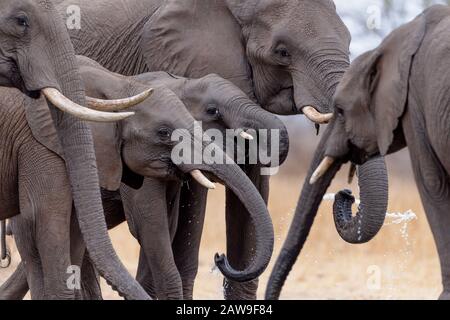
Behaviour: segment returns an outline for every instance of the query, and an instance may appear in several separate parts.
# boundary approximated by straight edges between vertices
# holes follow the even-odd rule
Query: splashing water
[[[393,219],[394,220],[390,222],[386,222],[385,225],[398,225],[403,223],[404,224],[403,228],[407,229],[407,225],[408,223],[418,219],[416,214],[410,209],[405,212],[386,213],[386,217],[389,219]],[[326,194],[323,198],[324,201],[334,201],[335,199],[336,194],[332,193],[328,193],[330,194]],[[356,198],[355,203],[357,205],[361,204],[361,200]]]
[[[397,253],[399,253],[396,257],[396,261],[398,272],[393,273],[389,276],[385,274],[385,286],[387,286],[388,292],[386,299],[392,299],[395,297],[397,288],[395,283],[401,279],[401,275],[409,269],[411,262],[411,254],[413,249],[413,245],[409,238],[408,228],[410,223],[418,219],[417,214],[410,209],[404,212],[400,212],[386,213],[386,217],[385,226],[393,226],[395,225],[400,226],[400,235],[404,242],[404,247]],[[325,195],[323,199],[325,201],[335,201],[335,194],[331,193]],[[357,206],[362,202],[358,198],[355,202]]]

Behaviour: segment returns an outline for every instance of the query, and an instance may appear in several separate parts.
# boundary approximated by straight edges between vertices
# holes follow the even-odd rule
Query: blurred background
[[[388,218],[382,232],[369,245],[351,246],[342,241],[335,230],[331,209],[332,203],[324,201],[305,247],[286,284],[282,295],[282,299],[436,299],[441,291],[439,264],[435,247],[414,181],[407,149],[387,158],[389,171],[390,185],[389,212],[402,214],[411,210],[418,218],[409,220]],[[292,148],[287,162],[271,181],[271,194],[269,208],[274,221],[276,239],[276,249],[273,259],[273,263],[286,236],[310,161],[320,137],[316,136],[314,126],[299,116],[283,118],[289,129]],[[351,32],[353,39],[351,47],[352,59],[360,54],[377,46],[391,30],[412,19],[430,5],[441,3],[450,4],[450,1],[411,0],[335,0],[339,13]],[[195,299],[222,299],[222,277],[214,268],[213,259],[215,252],[225,252],[224,188],[220,188],[210,193],[205,229],[202,242],[200,267],[195,289]],[[136,272],[139,251],[138,245],[129,233],[126,224],[111,232],[116,249],[131,272]],[[328,191],[333,193],[349,186],[345,183],[349,167],[344,167]],[[12,268],[0,271],[0,283],[11,273],[19,258],[14,248],[14,262]],[[260,280],[259,298],[263,298],[266,284],[272,265]],[[119,298],[104,284],[105,297],[111,299]],[[357,194],[357,184],[350,186]]]

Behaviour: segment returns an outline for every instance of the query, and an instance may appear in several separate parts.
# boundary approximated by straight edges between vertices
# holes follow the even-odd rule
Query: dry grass
[[[389,211],[393,212],[411,209],[417,213],[418,219],[410,223],[406,233],[402,231],[402,225],[387,225],[372,243],[359,246],[351,246],[341,241],[335,230],[331,212],[331,203],[324,203],[321,208],[311,234],[299,260],[295,266],[283,291],[282,299],[436,299],[441,291],[439,266],[435,247],[411,173],[406,153],[390,158],[388,163],[391,173]],[[306,146],[299,144],[294,146],[288,162],[279,175],[273,178],[271,186],[270,211],[273,217],[276,235],[276,249],[273,261],[277,257],[279,249],[286,235],[304,178],[304,172],[308,164],[311,151],[301,152]],[[223,297],[221,288],[222,278],[217,272],[212,272],[214,252],[225,252],[224,209],[224,196],[223,187],[211,193],[208,205],[207,220],[202,244],[200,269],[195,289],[195,297],[199,299],[219,299]],[[125,225],[111,232],[117,251],[131,272],[135,272],[138,258],[138,245],[130,235]],[[370,266],[378,266],[381,271],[381,288],[373,291],[366,286],[370,275],[366,272]],[[331,193],[347,186],[345,182],[345,172],[341,172],[331,188]],[[311,133],[292,131],[291,136],[307,135],[301,141],[318,141]],[[259,295],[262,299],[271,267],[262,278]],[[105,286],[105,294],[107,298],[113,299],[118,297]],[[0,271],[0,279],[4,279],[12,270]],[[18,259],[16,254],[14,261]]]

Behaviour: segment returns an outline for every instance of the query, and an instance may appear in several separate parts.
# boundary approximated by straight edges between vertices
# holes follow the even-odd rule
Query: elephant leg
[[[254,231],[250,220],[250,216],[244,206],[234,194],[229,190],[226,191],[226,204],[227,252],[228,258],[232,266],[237,269],[245,269],[251,261],[254,254],[255,242]],[[224,289],[225,299],[230,300],[255,300],[257,297],[258,279],[244,283],[240,283],[224,279]],[[253,166],[245,170],[251,180],[256,186],[265,202],[268,203],[269,191],[269,177],[260,175],[260,167]]]
[[[443,163],[436,152],[432,147],[426,134],[426,130],[422,126],[423,122],[416,119],[411,119],[406,115],[408,120],[403,123],[405,135],[410,152],[416,181],[426,213],[436,244],[440,260],[443,286],[443,292],[440,298],[450,300],[450,168],[443,166]]]
[[[15,237],[15,242],[19,252],[22,261],[11,279],[11,284],[14,278],[20,280],[19,287],[28,287],[33,300],[44,300],[44,278],[42,266],[39,254],[35,244],[35,223],[33,219],[30,219],[26,212],[22,212],[21,215],[15,217],[10,220],[10,225]],[[17,292],[12,292],[11,295],[17,295]],[[23,272],[18,272],[20,266]],[[24,274],[25,278],[19,277]]]
[[[194,283],[198,272],[199,260],[199,252],[205,217],[207,197],[208,191],[190,178],[188,185],[184,185],[181,190],[178,227],[172,246],[177,267],[180,273],[183,285],[183,296],[185,300],[193,300],[193,295]]]
[[[23,300],[29,289],[27,279],[24,263],[20,262],[13,274],[6,280],[0,288],[0,301],[5,300]]]
[[[136,279],[150,296],[153,299],[158,299],[157,291],[154,284],[152,272],[150,267],[147,262],[147,258],[146,258],[142,248],[140,250],[138,266],[137,272]]]
[[[20,216],[24,215],[25,219],[31,218],[34,223],[36,247],[40,258],[44,280],[44,299],[74,299],[74,288],[69,288],[67,281],[69,276],[66,272],[71,265],[71,252],[70,243],[72,203],[71,190],[63,160],[40,144],[35,143],[20,149],[19,155],[19,186]],[[14,228],[13,233],[17,236]]]
[[[168,213],[166,193],[166,182],[155,179],[145,179],[143,186],[140,190],[134,190],[124,185],[121,188],[123,202],[127,219],[131,232],[138,240],[144,253],[152,273],[159,276],[153,278],[155,287],[159,299],[178,300],[183,298],[181,277],[176,267],[172,250],[172,244],[169,230]]]

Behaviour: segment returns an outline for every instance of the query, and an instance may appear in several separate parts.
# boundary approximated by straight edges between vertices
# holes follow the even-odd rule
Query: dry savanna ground
[[[282,295],[282,299],[436,299],[441,291],[439,265],[434,244],[410,169],[407,151],[389,158],[390,186],[389,212],[404,212],[410,209],[417,214],[417,219],[406,224],[393,224],[391,219],[387,219],[386,225],[376,239],[369,244],[358,246],[349,245],[341,241],[334,228],[330,202],[323,203],[307,243],[287,282]],[[300,129],[289,121],[290,133],[293,147],[288,162],[277,176],[272,178],[269,209],[273,218],[276,235],[276,250],[274,254],[274,261],[285,238],[289,227],[314,145],[319,139],[314,136],[312,128],[307,126]],[[224,203],[224,188],[219,188],[210,194],[206,224],[202,244],[199,274],[195,289],[195,299],[222,299],[222,278],[218,272],[213,270],[213,257],[215,252],[225,252]],[[136,271],[139,249],[137,243],[130,235],[126,226],[122,225],[111,233],[115,247],[131,273]],[[345,167],[328,191],[335,192],[347,186],[345,182],[347,171]],[[263,298],[265,288],[272,264],[262,278],[258,297]],[[104,286],[105,298],[116,299],[117,297],[108,287]],[[4,280],[13,270],[0,270],[0,281]],[[13,267],[17,262],[19,257],[15,251]],[[351,189],[357,190],[356,183]]]

